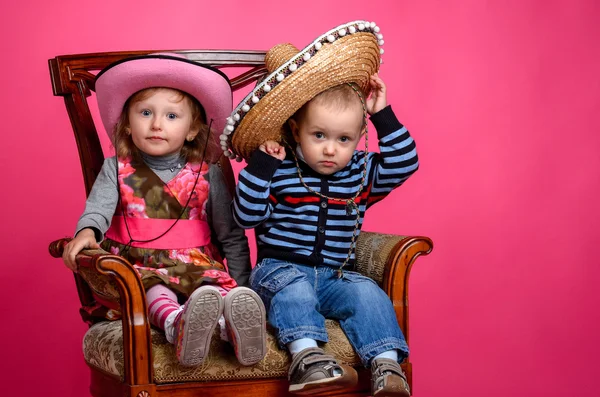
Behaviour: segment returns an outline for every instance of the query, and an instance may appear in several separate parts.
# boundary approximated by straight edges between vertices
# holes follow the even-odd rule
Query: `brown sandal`
[[[358,378],[356,371],[351,367],[339,364],[333,356],[326,355],[322,349],[315,347],[305,349],[295,355],[289,370],[288,378],[290,382],[289,393],[304,395],[320,393],[333,390],[352,387],[356,385]]]
[[[373,397],[409,397],[411,393],[406,377],[400,366],[395,360],[385,358],[381,358],[372,361],[371,367],[372,375],[372,386],[371,393]]]

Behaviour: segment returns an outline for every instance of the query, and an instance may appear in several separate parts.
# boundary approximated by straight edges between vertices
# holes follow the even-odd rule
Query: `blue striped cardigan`
[[[283,162],[258,150],[249,159],[248,164],[240,173],[233,205],[234,219],[243,228],[256,228],[259,261],[265,258],[275,258],[308,265],[322,265],[340,267],[347,258],[356,221],[356,214],[347,215],[345,203],[322,198],[308,191],[301,183],[295,161],[289,154]],[[367,153],[367,174],[362,192],[356,200],[360,213],[359,232],[366,209],[382,199],[417,170],[418,160],[415,144],[407,130],[397,119],[390,106],[370,117],[378,133],[380,153]],[[345,168],[329,176],[318,174],[303,162],[299,160],[304,182],[314,190],[330,197],[349,199],[355,195],[360,185],[365,155],[364,151],[355,151],[351,160]],[[344,269],[351,270],[354,264],[354,251]]]

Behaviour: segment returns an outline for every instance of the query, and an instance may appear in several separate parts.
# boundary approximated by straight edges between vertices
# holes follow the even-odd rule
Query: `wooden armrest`
[[[95,250],[83,250],[76,258],[80,275],[76,274],[79,278],[78,282],[87,283],[88,277],[81,277],[83,273],[107,277],[116,284],[118,291],[118,299],[122,316],[123,342],[125,381],[131,384],[148,384],[153,382],[152,354],[150,332],[150,324],[148,320],[145,291],[140,278],[135,268],[125,259],[117,255],[113,255],[101,249]],[[56,258],[61,258],[65,246],[71,239],[61,239],[50,243],[49,250],[51,255]],[[93,303],[93,297],[83,297],[81,302],[85,305],[84,298]]]
[[[427,255],[433,250],[433,243],[430,238],[421,236],[403,236],[362,231],[358,237],[356,249],[356,270],[362,274],[374,279],[388,295],[392,301],[398,321],[408,342],[408,286],[409,274],[413,263],[420,255]]]
[[[87,307],[86,310],[91,310],[97,303],[111,309],[120,310],[120,295],[116,280],[112,277],[100,273],[92,263],[92,258],[101,255],[109,255],[109,253],[102,249],[96,249],[94,250],[83,250],[77,257],[78,273],[75,274],[76,278],[83,279],[87,284],[85,287],[90,289],[94,302],[82,301],[82,304]],[[55,240],[50,246],[50,251],[51,255],[57,258],[61,257],[65,246],[71,239]],[[91,323],[97,322],[92,319]],[[98,317],[104,317],[103,315]]]

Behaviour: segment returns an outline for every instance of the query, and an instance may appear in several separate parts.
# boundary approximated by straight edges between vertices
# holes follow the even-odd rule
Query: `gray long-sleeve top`
[[[240,286],[247,285],[251,269],[248,243],[243,229],[238,226],[233,219],[230,207],[232,201],[232,197],[227,187],[224,176],[219,166],[211,165],[206,177],[210,184],[209,196],[207,204],[207,220],[213,234],[213,241],[221,251],[226,259],[230,274]],[[90,228],[95,231],[96,241],[101,242],[110,225],[118,203],[117,161],[114,156],[106,159],[87,199],[85,209],[77,224],[75,235],[84,228]],[[156,173],[163,182],[167,183],[180,172],[186,162],[177,155],[157,157],[147,155],[142,153],[142,158],[152,171]]]

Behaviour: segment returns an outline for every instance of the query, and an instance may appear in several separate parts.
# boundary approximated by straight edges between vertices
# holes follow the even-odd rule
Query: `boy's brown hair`
[[[362,111],[360,99],[356,91],[348,84],[341,84],[328,89],[320,93],[304,105],[296,112],[292,118],[299,122],[301,121],[305,114],[306,109],[309,103],[323,104],[332,110],[344,110],[357,104]]]

